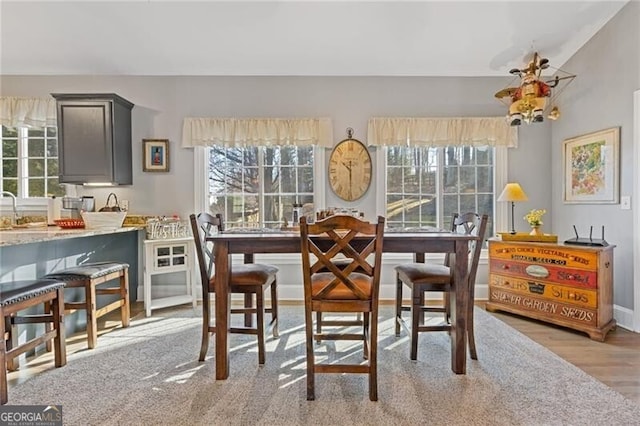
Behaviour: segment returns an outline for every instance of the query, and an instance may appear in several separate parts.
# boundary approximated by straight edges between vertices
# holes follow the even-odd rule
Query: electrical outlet
[[[629,196],[621,196],[620,202],[621,204],[621,209],[624,210],[630,210],[631,208],[631,197]]]

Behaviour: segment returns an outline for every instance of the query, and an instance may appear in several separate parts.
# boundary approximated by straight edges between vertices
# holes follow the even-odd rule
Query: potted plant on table
[[[540,228],[543,225],[542,218],[546,211],[545,209],[534,209],[527,213],[524,218],[532,228],[530,235],[544,235]]]

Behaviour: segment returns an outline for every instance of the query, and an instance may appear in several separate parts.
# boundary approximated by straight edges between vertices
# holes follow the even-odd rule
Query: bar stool
[[[4,333],[0,343],[0,404],[5,405],[8,401],[7,371],[17,369],[14,360],[19,355],[35,348],[40,344],[54,341],[54,367],[63,367],[66,363],[65,329],[64,324],[64,282],[58,280],[38,279],[0,283],[0,330]],[[17,344],[16,324],[45,323],[45,332],[20,345]],[[21,311],[36,306],[40,304],[50,305],[52,313],[16,315]]]
[[[83,288],[85,293],[85,300],[81,302],[64,302],[65,313],[72,313],[80,309],[86,309],[88,349],[93,349],[97,344],[97,319],[116,309],[121,308],[121,320],[123,329],[128,327],[130,320],[128,264],[117,262],[97,262],[88,263],[58,271],[47,275],[43,278],[55,279],[64,281],[67,288]],[[97,308],[96,295],[119,295],[117,300],[101,308]],[[119,278],[119,287],[98,288],[96,286]]]

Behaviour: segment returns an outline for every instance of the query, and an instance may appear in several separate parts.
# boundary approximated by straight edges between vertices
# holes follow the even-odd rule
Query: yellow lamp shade
[[[518,183],[507,183],[502,192],[498,198],[498,201],[509,201],[513,202],[518,201],[527,201],[528,199],[526,194]]]

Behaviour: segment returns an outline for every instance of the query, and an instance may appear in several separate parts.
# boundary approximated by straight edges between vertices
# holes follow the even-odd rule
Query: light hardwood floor
[[[530,319],[506,313],[489,313],[548,349],[636,403],[640,404],[640,334],[631,332],[618,327],[607,335],[605,342],[599,342],[589,339],[586,334]],[[12,386],[44,371],[54,368],[51,354],[45,353],[31,359],[17,371],[8,373],[9,399]],[[67,338],[67,354],[86,350],[86,334],[76,334]],[[119,326],[119,312],[115,311],[102,318],[99,324],[99,336]],[[132,319],[144,316],[142,303],[134,303],[131,311]],[[478,302],[477,306],[484,309],[484,302]]]
[[[640,404],[640,334],[631,332],[619,327],[608,333],[604,342],[593,341],[584,333],[507,313],[496,312],[490,314],[501,320],[559,356],[620,393],[629,399]],[[484,303],[480,302],[476,304],[484,309]]]

